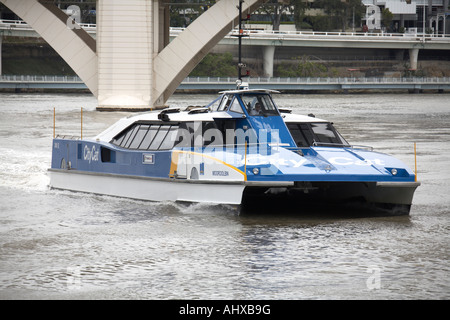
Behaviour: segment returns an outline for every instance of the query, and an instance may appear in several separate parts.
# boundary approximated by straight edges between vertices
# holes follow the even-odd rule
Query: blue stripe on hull
[[[205,161],[199,164],[199,172],[210,169],[219,162],[226,163],[232,168],[244,172],[248,181],[365,181],[371,182],[380,181],[409,182],[415,179],[414,173],[398,160],[390,156],[375,152],[337,148],[318,147],[303,150],[303,155],[281,148],[272,148],[268,155],[252,154],[244,155],[244,149],[236,150],[231,154],[235,157],[229,157],[229,153],[222,152],[218,153],[205,148]],[[69,168],[69,169],[90,172],[117,174],[161,178],[169,178],[172,159],[172,151],[151,151],[126,150],[118,148],[110,144],[87,141],[60,139],[54,139],[53,146],[52,169]],[[217,158],[216,163],[209,164],[206,157]],[[397,174],[392,174],[394,167]],[[247,164],[243,165],[246,158]],[[216,179],[220,181],[220,175]]]

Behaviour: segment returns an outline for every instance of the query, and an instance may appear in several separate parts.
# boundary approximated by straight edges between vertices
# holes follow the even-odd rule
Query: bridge
[[[241,45],[246,46],[259,46],[263,48],[263,62],[264,72],[268,77],[273,77],[273,66],[275,47],[302,47],[355,48],[386,49],[409,50],[410,63],[411,69],[415,70],[417,66],[419,49],[430,50],[450,50],[450,34],[438,34],[440,35],[417,33],[395,33],[331,32],[303,31],[286,31],[248,30],[244,32],[247,36]],[[12,36],[33,37],[40,37],[40,35],[24,21],[10,20],[0,20],[0,34]],[[219,41],[217,45],[237,45],[237,37],[238,29],[233,29]],[[97,27],[95,24],[79,24],[83,29],[95,39]],[[186,29],[184,28],[169,28],[169,38],[171,42],[174,39]]]
[[[240,1],[220,0],[185,29],[168,28],[168,10],[164,0],[128,0],[125,6],[120,0],[98,0],[98,25],[69,24],[70,18],[55,6],[43,0],[0,0],[22,18],[25,22],[4,21],[0,26],[0,31],[4,35],[41,36],[61,55],[98,99],[100,108],[125,108],[136,109],[162,105],[179,86],[202,58],[217,44],[237,45],[236,31],[232,29],[239,18],[236,5]],[[416,68],[419,50],[450,50],[450,35],[363,33],[284,32],[283,32],[248,31],[248,36],[242,42],[244,46],[261,46],[263,49],[265,74],[272,76],[275,47],[280,46],[350,48],[380,48],[409,50],[411,70]],[[265,0],[246,0],[243,4],[244,12],[251,12]]]
[[[434,77],[373,78],[371,77],[331,78],[291,78],[269,77],[256,77],[247,79],[251,87],[255,88],[280,90],[283,93],[309,91],[336,91],[357,90],[407,90],[413,92],[421,90],[431,90],[446,91],[450,90],[450,77],[444,77],[440,78]],[[4,75],[0,77],[0,89],[21,90],[50,89],[55,90],[60,89],[85,90],[88,88],[79,77],[73,76],[26,76]],[[200,92],[218,92],[224,90],[235,89],[236,85],[236,79],[229,77],[225,78],[211,77],[186,77],[179,85],[177,90],[182,90]]]

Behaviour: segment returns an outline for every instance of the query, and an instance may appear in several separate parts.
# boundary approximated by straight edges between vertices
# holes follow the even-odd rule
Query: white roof
[[[134,123],[141,121],[162,121],[157,117],[163,110],[135,114],[119,120],[114,124],[98,135],[93,139],[107,142],[111,141],[115,136]],[[214,121],[214,119],[233,119],[242,118],[244,115],[236,113],[234,114],[222,111],[216,112],[194,113],[190,113],[187,111],[180,111],[182,112],[167,113],[168,116],[171,122],[198,121]],[[282,116],[285,122],[328,122],[318,118],[302,115],[287,113],[282,113]]]
[[[305,123],[312,122],[329,122],[326,120],[309,116],[302,115],[289,113],[283,113],[282,116],[283,117],[285,122],[301,122]]]
[[[231,90],[218,92],[221,94],[225,94],[230,93],[232,94],[237,93],[280,93],[279,91],[270,89],[242,89],[238,90]]]

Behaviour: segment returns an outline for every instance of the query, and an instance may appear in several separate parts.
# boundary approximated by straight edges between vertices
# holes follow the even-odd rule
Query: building
[[[367,9],[365,18],[363,20],[369,31],[384,30],[388,28],[393,32],[414,32],[433,34],[437,35],[450,33],[450,19],[449,0],[362,0]],[[382,19],[382,13],[383,9],[388,9],[393,15],[392,23],[388,26],[383,26]]]

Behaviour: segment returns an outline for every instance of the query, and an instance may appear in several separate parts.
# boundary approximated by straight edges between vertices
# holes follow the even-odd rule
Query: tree
[[[233,61],[233,57],[231,53],[217,54],[208,53],[203,59],[196,67],[191,73],[190,76],[203,77],[201,76],[222,77],[230,77],[235,75],[236,71],[236,67]]]
[[[295,27],[296,25],[296,30],[301,30],[301,27],[305,17],[305,13],[307,6],[307,1],[299,0],[292,0],[291,3],[293,7],[293,12]]]
[[[323,8],[325,12],[332,20],[332,24],[336,29],[340,28],[344,32],[348,27],[350,19],[352,21],[354,16],[356,21],[360,21],[365,11],[365,6],[363,5],[361,0],[317,0],[316,3]]]
[[[210,7],[215,4],[216,0],[173,0],[168,3],[169,4],[170,18],[170,26],[175,27],[186,27]]]
[[[284,11],[286,11],[289,7],[290,6],[285,3],[288,1],[282,0],[269,0],[269,1],[262,5],[259,9],[260,13],[265,13],[270,19],[272,22],[274,32],[275,31],[279,31],[279,29],[281,21],[281,16]]]
[[[387,29],[389,29],[393,20],[393,15],[388,8],[384,8],[381,13],[382,17],[382,22],[381,20],[382,26],[383,26]]]

